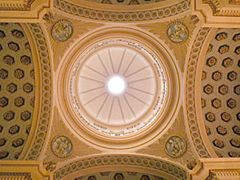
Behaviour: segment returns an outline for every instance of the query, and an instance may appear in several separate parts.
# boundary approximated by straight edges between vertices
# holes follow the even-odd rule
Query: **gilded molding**
[[[41,81],[40,104],[40,117],[38,121],[38,126],[33,145],[29,148],[30,150],[27,156],[26,157],[27,160],[35,160],[39,157],[46,139],[47,134],[49,126],[50,117],[52,105],[52,78],[50,60],[48,49],[48,48],[45,37],[40,25],[38,24],[28,24],[28,26],[31,31],[35,41],[37,47],[39,58],[41,77]]]
[[[66,176],[76,172],[78,171],[82,171],[85,169],[104,167],[115,166],[130,166],[135,167],[148,168],[152,169],[156,171],[165,173],[177,179],[183,179],[181,180],[189,179],[189,176],[186,170],[181,167],[175,165],[166,161],[144,156],[136,155],[120,155],[110,154],[112,155],[107,155],[95,156],[83,159],[77,160],[66,165],[62,167],[55,171],[54,175],[54,179],[59,180],[57,179],[62,179]]]
[[[212,9],[214,17],[215,16],[228,16],[233,17],[231,16],[239,17],[240,15],[240,10],[235,8],[235,9],[229,6],[232,4],[235,4],[236,5],[240,3],[237,1],[231,1],[231,0],[226,4],[225,4],[219,0],[203,0],[203,4],[208,4],[211,9]]]
[[[219,0],[203,0],[203,3],[208,4],[211,8],[213,10],[213,14],[215,14],[220,11],[220,5]]]
[[[36,0],[21,0],[13,1],[5,0],[1,0],[0,5],[0,10],[6,10],[4,11],[8,10],[6,11],[11,10],[25,10],[29,11],[31,8],[32,3]]]
[[[199,60],[199,55],[200,53],[205,40],[210,30],[210,28],[201,28],[198,33],[192,47],[189,58],[187,66],[187,70],[186,74],[185,85],[186,93],[185,91],[186,96],[185,99],[186,105],[185,109],[187,122],[188,122],[189,130],[195,150],[201,158],[206,158],[210,157],[210,155],[205,146],[202,138],[200,133],[200,129],[198,124],[197,113],[196,115],[195,94],[195,84],[196,76],[197,64]]]
[[[32,180],[31,173],[19,172],[0,172],[0,179],[15,180],[17,179],[22,180],[20,179],[28,180]]]
[[[164,7],[157,9],[134,11],[133,10],[129,11],[115,11],[94,9],[85,7],[81,7],[80,5],[76,5],[71,3],[66,0],[54,0],[54,7],[59,10],[74,15],[95,20],[106,21],[122,22],[137,21],[141,21],[154,20],[173,16],[184,12],[190,9],[190,1],[188,0],[184,0],[179,3],[166,7]]]

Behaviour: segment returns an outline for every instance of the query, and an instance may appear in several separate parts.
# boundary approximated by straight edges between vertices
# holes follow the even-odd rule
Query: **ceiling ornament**
[[[152,134],[147,131],[154,127],[159,129],[155,131],[159,134],[166,127],[162,125],[172,120],[169,116],[174,112],[172,108],[176,107],[178,103],[178,73],[173,61],[163,49],[154,50],[155,46],[161,48],[160,44],[154,46],[150,44],[152,42],[150,37],[146,41],[136,30],[136,35],[128,34],[129,30],[122,29],[117,27],[94,33],[88,38],[102,37],[89,43],[86,48],[81,45],[84,41],[78,43],[78,48],[72,49],[72,51],[63,62],[70,62],[63,67],[65,73],[61,73],[59,82],[59,104],[65,114],[65,123],[73,123],[72,127],[77,131],[80,137],[85,133],[92,136],[87,140],[103,148],[125,148],[129,146],[129,142],[134,144],[138,141],[144,143],[143,140],[149,138]],[[176,96],[176,101],[169,102],[169,96]],[[64,96],[67,99],[62,102]],[[169,108],[171,103],[173,103],[171,108]],[[120,146],[118,143],[125,144]],[[174,90],[171,88],[175,85]],[[145,46],[143,42],[147,43]],[[121,35],[118,34],[122,31]]]
[[[142,156],[138,155],[110,154],[108,155],[104,155],[94,156],[87,158],[82,158],[69,163],[62,167],[61,167],[54,172],[54,178],[57,180],[72,177],[71,175],[77,172],[81,172],[81,174],[91,171],[91,173],[94,173],[93,169],[97,169],[97,172],[102,172],[102,170],[108,168],[108,167],[115,168],[114,171],[124,171],[124,169],[120,169],[125,166],[125,170],[129,171],[133,168],[137,172],[139,168],[142,169],[147,169],[147,173],[162,177],[166,179],[180,179],[184,180],[189,178],[189,175],[185,169],[164,160],[157,159],[150,157]]]
[[[239,29],[220,29],[213,34],[212,35],[208,50],[205,56],[205,60],[202,71],[203,71],[205,75],[202,79],[202,100],[206,102],[202,109],[202,113],[207,134],[210,142],[217,155],[220,157],[240,157],[239,149],[240,145],[239,137],[240,133],[239,117],[240,101],[239,97],[240,93],[239,77],[240,73],[239,68],[239,54],[238,49],[240,49],[239,42],[240,36]]]
[[[179,43],[187,40],[188,38],[188,30],[186,26],[182,23],[177,21],[178,22],[174,22],[169,25],[167,32],[167,34],[170,40],[176,43]]]
[[[87,0],[87,1],[99,3],[108,4],[124,5],[137,5],[146,4],[155,3],[161,1],[166,1],[164,0]]]
[[[73,149],[73,145],[71,141],[68,137],[64,136],[57,136],[55,137],[54,137],[51,143],[51,147],[52,151],[57,157],[61,158],[65,158],[71,155],[72,149]]]
[[[168,155],[175,158],[182,156],[186,151],[187,149],[185,140],[180,137],[176,136],[171,136],[173,137],[170,137],[167,141],[165,145],[165,149]]]
[[[29,42],[26,33],[20,24],[10,23],[1,23],[0,26],[0,85],[0,109],[1,107],[0,116],[0,159],[9,159],[13,160],[19,158],[29,138],[28,138],[34,119],[33,114],[35,105],[33,102],[35,98],[35,91],[36,85],[34,75],[34,66],[33,62],[32,51],[29,47]]]
[[[50,115],[52,103],[52,78],[51,71],[50,58],[48,52],[48,47],[46,41],[45,36],[39,24],[28,24],[28,27],[33,37],[36,44],[36,48],[39,56],[37,57],[39,61],[40,65],[39,69],[42,73],[41,72],[41,77],[34,77],[36,78],[40,78],[42,83],[40,87],[41,87],[40,91],[41,95],[41,103],[39,106],[39,118],[36,122],[38,128],[35,136],[34,137],[33,142],[29,148],[28,146],[28,153],[25,158],[25,159],[30,160],[36,160],[39,156],[42,151],[43,146],[45,143],[46,138],[49,126],[50,119]]]
[[[164,6],[157,9],[156,5],[151,7],[150,9],[148,8],[145,10],[136,10],[136,11],[132,9],[130,12],[129,10],[113,9],[109,10],[107,6],[107,8],[101,7],[103,8],[99,7],[96,10],[96,6],[90,6],[88,5],[92,3],[87,2],[88,6],[86,6],[86,3],[82,4],[82,1],[79,1],[79,4],[74,3],[70,0],[54,0],[54,7],[61,11],[77,16],[84,18],[88,18],[90,19],[104,21],[125,22],[132,21],[134,22],[139,21],[143,21],[160,19],[176,15],[184,12],[189,10],[190,8],[190,3],[188,0],[184,0],[180,1],[179,2],[174,4],[174,2],[169,6],[164,5]]]
[[[35,0],[19,0],[15,2],[13,2],[6,0],[2,0],[0,3],[0,10],[21,10],[19,11],[23,10],[21,11],[25,10],[29,10],[31,9],[31,5],[33,4]]]
[[[195,88],[197,64],[199,59],[199,55],[203,46],[205,40],[210,30],[209,28],[201,28],[198,33],[195,39],[196,39],[193,43],[192,47],[187,64],[186,73],[185,85],[186,95],[185,101],[186,105],[184,108],[186,113],[186,117],[187,123],[191,137],[192,142],[196,151],[200,157],[205,158],[210,157],[209,153],[205,146],[203,139],[202,139],[199,127],[196,113],[195,94]]]
[[[133,180],[131,179],[138,180],[162,180],[165,178],[158,176],[152,175],[148,173],[137,172],[125,171],[107,171],[109,172],[104,172],[92,173],[88,175],[84,176],[80,176],[73,178],[76,180],[81,180],[85,179],[90,180],[110,180],[108,179],[115,180]]]
[[[72,35],[73,31],[73,27],[71,22],[67,20],[62,20],[64,19],[57,21],[53,26],[51,32],[51,34],[54,40],[57,41],[62,42],[68,40]]]
[[[148,53],[144,46],[133,41],[122,39],[113,39],[111,40],[101,41],[89,49],[89,56],[84,57],[80,56],[76,62],[77,64],[73,65],[74,73],[71,77],[70,84],[71,104],[76,110],[78,115],[81,116],[88,126],[92,127],[99,132],[113,137],[130,135],[135,132],[139,131],[147,125],[151,125],[161,111],[162,107],[165,103],[167,92],[167,82],[165,73],[161,63],[155,58]],[[154,69],[154,65],[158,67],[158,69]]]

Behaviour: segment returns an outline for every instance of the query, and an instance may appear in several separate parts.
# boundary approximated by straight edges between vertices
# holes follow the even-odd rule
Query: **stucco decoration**
[[[185,110],[187,123],[193,144],[196,151],[200,157],[205,158],[210,157],[209,153],[204,144],[203,138],[201,136],[196,113],[195,94],[195,89],[197,64],[199,60],[199,58],[198,58],[205,40],[209,32],[210,28],[201,28],[196,36],[196,37],[193,43],[192,48],[189,55],[189,60],[188,60],[185,73],[186,73],[185,86],[186,91],[185,100],[186,105]]]
[[[70,104],[75,111],[81,122],[101,135],[108,136],[112,138],[129,136],[144,130],[147,126],[151,126],[154,122],[161,114],[163,108],[166,103],[166,99],[168,92],[168,84],[165,70],[161,62],[162,60],[157,58],[150,49],[147,49],[144,45],[130,39],[116,38],[109,40],[103,40],[90,47],[87,51],[82,53],[77,59],[70,73],[69,91],[70,95]],[[123,86],[123,92],[116,94],[114,87],[120,88],[120,82]],[[114,79],[117,80],[117,84],[114,83]],[[111,82],[113,86],[111,89]]]
[[[38,110],[40,115],[39,116],[38,122],[37,127],[38,125],[37,131],[32,144],[28,149],[28,153],[26,157],[26,159],[31,160],[36,160],[39,156],[45,143],[46,138],[49,126],[51,109],[52,105],[52,76],[51,71],[50,60],[48,52],[48,48],[44,34],[40,25],[38,24],[28,24],[28,26],[31,32],[33,37],[36,44],[36,48],[38,52],[38,57],[40,65],[41,77],[37,77],[42,79],[41,80],[41,87],[40,92],[41,96],[40,103]]]
[[[72,124],[70,129],[75,131],[83,141],[87,140],[91,146],[95,146],[99,148],[122,149],[129,148],[138,148],[139,144],[145,144],[144,141],[152,136],[162,133],[168,125],[167,121],[172,121],[171,117],[178,111],[173,108],[178,108],[179,98],[179,85],[178,68],[172,56],[165,50],[160,42],[155,44],[151,36],[146,37],[142,32],[131,28],[112,27],[109,28],[97,30],[91,34],[85,39],[79,41],[73,49],[66,55],[61,67],[59,79],[58,103],[64,114],[64,122],[68,124]],[[109,93],[108,84],[109,79],[116,74],[123,76],[126,80],[126,89],[123,94],[117,95],[113,95]],[[175,101],[170,101],[170,96],[175,97]],[[151,128],[159,128],[155,131]]]
[[[0,26],[0,159],[19,159],[25,146],[29,140],[29,135],[31,130],[34,131],[32,124],[35,119],[36,122],[36,118],[34,115],[35,102],[36,94],[35,89],[39,87],[35,79],[35,67],[37,60],[32,57],[32,49],[29,43],[29,38],[20,24],[14,23],[1,23]]]
[[[53,26],[51,32],[51,34],[54,40],[57,41],[63,42],[64,41],[68,40],[72,35],[73,31],[73,27],[70,21],[62,19],[62,20],[57,21]]]
[[[130,12],[129,10],[113,9],[109,10],[109,9],[105,7],[101,8],[101,7],[96,8],[96,6],[90,6],[88,5],[92,3],[87,4],[87,3],[81,4],[84,2],[80,1],[76,2],[77,1],[67,0],[54,0],[54,7],[61,11],[77,16],[84,18],[87,18],[95,20],[106,21],[125,22],[132,21],[134,22],[139,21],[143,21],[160,19],[173,16],[179,14],[183,13],[189,10],[190,8],[190,1],[186,0],[179,1],[174,3],[174,1],[169,5],[163,5],[162,7],[158,8],[155,6],[150,7],[152,8],[148,8],[145,10],[136,10],[132,9]]]
[[[54,172],[54,178],[57,180],[66,178],[79,171],[83,173],[85,170],[89,172],[89,171],[93,172],[97,169],[101,171],[101,169],[105,169],[105,172],[108,168],[107,167],[114,167],[118,169],[119,170],[124,166],[130,168],[128,169],[134,168],[135,170],[139,168],[143,168],[150,173],[152,171],[151,170],[159,172],[155,175],[159,175],[162,173],[166,175],[165,177],[173,179],[175,178],[184,180],[189,178],[189,176],[185,169],[184,169],[166,161],[158,159],[155,159],[151,157],[146,157],[139,155],[122,155],[112,154],[110,155],[106,155],[94,156],[86,158],[83,158],[70,163],[58,169]]]
[[[177,21],[172,23],[171,23],[168,28],[167,33],[168,36],[170,40],[176,43],[179,43],[184,41],[187,40],[188,36],[188,31],[187,27],[182,23]]]
[[[150,175],[152,174],[146,173],[135,172],[127,171],[107,171],[109,172],[104,172],[94,173],[94,174],[92,173],[88,175],[84,176],[79,176],[75,177],[75,180],[164,180],[164,178],[160,176]]]
[[[165,145],[165,149],[168,155],[175,158],[182,156],[186,151],[186,144],[185,140],[180,137],[176,136],[171,136],[173,137],[170,137],[167,141]]]
[[[202,85],[201,83],[202,92],[201,97],[203,102],[202,107],[202,115],[203,117],[207,135],[214,150],[219,157],[240,157],[240,142],[239,138],[240,134],[240,122],[239,124],[240,116],[240,80],[240,59],[239,61],[240,49],[239,43],[240,41],[240,29],[228,29],[219,29],[210,37],[212,38],[209,44],[207,44],[208,50],[205,56],[205,60],[202,69]]]
[[[64,158],[70,155],[72,151],[73,147],[73,145],[71,141],[68,137],[64,136],[57,136],[52,140],[51,145],[52,152],[56,155],[56,156],[60,158]]]
[[[87,1],[99,3],[108,4],[124,5],[135,5],[148,4],[162,1],[166,1],[164,0],[87,0]]]

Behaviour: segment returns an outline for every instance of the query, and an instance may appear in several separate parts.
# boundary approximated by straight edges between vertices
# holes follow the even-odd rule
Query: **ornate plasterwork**
[[[30,10],[31,8],[32,3],[36,0],[17,0],[13,2],[14,1],[5,0],[1,0],[0,5],[0,10]]]
[[[158,159],[155,159],[151,157],[147,157],[138,155],[122,155],[112,154],[110,155],[106,155],[96,156],[85,158],[80,159],[70,163],[58,169],[54,172],[54,177],[56,180],[61,179],[63,179],[68,176],[79,171],[83,174],[84,170],[89,171],[92,173],[94,172],[93,169],[97,169],[97,167],[99,172],[105,168],[107,168],[103,171],[109,171],[109,167],[115,167],[118,169],[116,170],[121,170],[121,167],[128,167],[129,169],[133,168],[136,170],[139,168],[143,168],[147,170],[144,170],[150,173],[150,169],[154,170],[158,172],[159,173],[155,175],[167,174],[167,178],[173,179],[173,178],[185,180],[189,178],[189,176],[185,169],[184,169],[166,161]]]
[[[62,19],[58,21],[53,25],[51,32],[51,34],[54,40],[57,41],[58,41],[62,42],[68,40],[72,35],[73,31],[73,27],[71,22],[67,20]]]
[[[19,159],[22,153],[24,148],[32,137],[30,131],[35,131],[35,127],[32,126],[37,118],[36,114],[34,114],[35,107],[38,107],[35,103],[35,98],[38,98],[36,90],[40,86],[35,78],[37,59],[33,57],[34,49],[30,47],[29,36],[20,24],[16,23],[1,23],[0,26],[0,110],[0,159]]]
[[[239,23],[240,19],[240,11],[239,4],[226,0],[204,0],[198,1],[200,0],[194,0],[193,3],[194,13],[198,14],[200,18],[201,19],[202,19],[204,24],[208,26],[215,27],[224,27],[229,28],[231,25],[232,29],[234,27],[239,27],[240,25]],[[223,24],[223,20],[224,18],[224,22]]]
[[[130,39],[117,37],[107,40],[99,41],[81,54],[77,59],[71,70],[69,86],[70,103],[82,123],[102,135],[111,137],[112,138],[129,136],[140,132],[153,124],[161,114],[167,99],[169,93],[168,82],[165,69],[162,64],[163,59],[158,58],[154,52],[138,42]],[[121,95],[115,96],[110,94],[106,88],[105,81],[114,74],[118,74],[126,79],[126,91]],[[123,58],[116,58],[120,56]]]
[[[107,172],[104,172],[92,173],[88,175],[84,176],[79,175],[74,179],[77,180],[82,180],[86,179],[91,180],[164,180],[164,178],[160,176],[158,176],[152,175],[146,172],[147,173],[142,173],[133,171],[129,172],[130,171],[111,171]]]
[[[52,140],[51,144],[51,148],[53,152],[57,157],[62,158],[68,157],[72,152],[73,146],[73,145],[71,141],[68,137],[64,136],[57,136]]]
[[[31,160],[36,160],[39,156],[42,150],[48,130],[49,127],[51,109],[52,105],[52,78],[50,62],[50,58],[48,52],[48,48],[45,37],[40,25],[38,24],[28,24],[28,26],[31,32],[35,42],[38,53],[38,57],[40,65],[41,77],[41,88],[40,97],[42,97],[38,100],[40,101],[40,106],[38,110],[40,114],[39,116],[36,135],[35,135],[33,143],[31,147],[29,147],[29,151],[26,157],[26,159]]]
[[[31,173],[17,172],[0,172],[0,179],[17,180],[15,179],[24,180],[32,180]]]
[[[182,156],[186,151],[187,149],[185,140],[180,137],[176,136],[171,136],[173,137],[170,137],[167,141],[165,145],[165,149],[168,155],[175,158]]]
[[[240,116],[240,96],[240,86],[239,81],[240,69],[240,59],[239,61],[240,47],[239,45],[240,37],[239,29],[226,28],[222,29],[219,29],[214,33],[211,36],[210,42],[205,46],[208,46],[208,50],[205,55],[203,61],[203,66],[198,68],[202,71],[202,75],[201,90],[202,88],[201,97],[203,102],[202,107],[202,117],[206,130],[209,141],[217,155],[220,157],[240,157],[239,149],[240,145],[239,137],[240,133],[240,128],[239,124]]]
[[[204,42],[209,32],[210,28],[201,28],[198,33],[193,43],[192,47],[187,64],[186,69],[186,75],[185,84],[186,90],[185,94],[186,94],[185,98],[186,108],[185,106],[187,124],[188,124],[190,133],[194,147],[200,157],[210,157],[209,153],[205,146],[202,138],[201,135],[196,112],[195,89],[196,74],[198,61],[199,61],[199,55],[201,51]]]
[[[109,4],[124,5],[137,5],[146,4],[155,3],[161,1],[166,1],[164,0],[87,0],[87,1],[99,3],[105,4]]]
[[[24,161],[16,160],[18,161],[11,160],[9,161],[4,160],[0,161],[0,179],[3,180],[47,180],[52,180],[53,178],[52,174],[48,173],[43,167],[39,161]]]
[[[107,21],[123,22],[132,21],[136,22],[137,21],[141,21],[154,20],[173,16],[184,12],[190,9],[190,2],[187,0],[183,0],[175,4],[166,7],[162,7],[158,9],[154,7],[149,10],[138,10],[136,11],[132,9],[131,11],[127,10],[123,10],[119,9],[114,11],[114,10],[108,11],[110,10],[104,9],[94,9],[93,7],[89,7],[76,4],[75,4],[68,0],[54,0],[54,7],[61,11],[63,11],[70,14],[84,18],[89,18],[94,20]]]
[[[219,0],[203,0],[203,3],[205,3],[209,5],[213,12],[213,15],[218,16],[240,16],[240,11],[236,8],[230,6],[229,4],[235,4],[240,3],[235,1],[234,2],[234,3],[230,1],[227,3],[223,1]]]
[[[70,129],[76,133],[80,139],[92,146],[102,149],[120,149],[139,148],[142,144],[146,145],[147,139],[151,140],[155,137],[159,136],[167,129],[174,119],[172,117],[178,112],[179,104],[179,73],[178,68],[173,58],[160,42],[156,45],[157,41],[153,41],[152,37],[145,34],[141,31],[133,28],[122,28],[117,26],[103,29],[97,29],[85,38],[80,41],[76,42],[76,44],[66,56],[63,62],[62,60],[61,69],[59,70],[58,97],[58,104],[64,116],[64,123],[71,125]],[[88,56],[89,48],[94,47],[92,45],[101,47],[106,39],[112,40],[117,39],[123,43],[129,43],[129,47],[134,48],[139,51],[147,52],[147,56],[151,58],[150,62],[152,63],[151,67],[155,68],[154,72],[158,75],[158,81],[164,81],[166,78],[167,86],[167,92],[164,83],[162,85],[162,92],[159,92],[155,101],[159,102],[153,104],[157,105],[147,111],[148,118],[143,118],[138,121],[123,126],[124,131],[119,131],[118,127],[109,129],[109,126],[105,126],[99,125],[92,120],[90,121],[82,118],[81,113],[75,110],[78,106],[77,101],[72,101],[78,97],[76,96],[70,96],[74,86],[71,85],[71,76],[77,74],[77,68],[73,68],[76,61],[80,56]],[[161,93],[164,93],[164,90],[166,94],[164,95],[166,99],[163,99]],[[175,101],[170,100],[169,96],[174,97]],[[164,69],[167,71],[164,76]],[[163,101],[158,101],[158,99],[162,99]],[[165,78],[160,79],[165,76]]]
[[[1,0],[0,3],[0,13],[1,21],[7,22],[11,21],[12,22],[21,22],[23,21],[28,22],[32,22],[41,21],[41,13],[45,12],[48,7],[49,9],[50,5],[50,0]]]
[[[174,22],[170,24],[167,31],[167,36],[168,34],[169,39],[175,43],[179,43],[184,41],[188,39],[188,33],[189,35],[187,27],[182,23],[177,21],[178,22]]]

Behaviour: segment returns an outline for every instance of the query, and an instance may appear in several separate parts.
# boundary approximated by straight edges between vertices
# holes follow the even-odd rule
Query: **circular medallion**
[[[165,145],[165,149],[168,155],[175,158],[178,157],[179,157],[185,153],[186,149],[186,144],[185,140],[184,140],[181,138],[177,136],[174,136],[170,137],[167,141]]]
[[[73,30],[72,23],[70,21],[64,20],[60,20],[54,24],[52,28],[52,36],[55,41],[60,41],[62,42],[68,40],[71,36],[73,32]]]
[[[161,64],[157,61],[155,57],[151,54],[141,45],[133,41],[118,39],[113,39],[100,42],[90,47],[85,55],[80,55],[73,68],[69,87],[69,91],[71,95],[71,103],[81,122],[85,122],[88,127],[99,133],[109,136],[125,136],[137,132],[154,121],[161,111],[165,99],[167,88],[166,76]]]
[[[112,27],[112,28],[99,29],[89,34],[84,38],[75,43],[62,62],[60,66],[57,92],[58,94],[57,102],[62,112],[63,119],[73,133],[78,135],[81,140],[98,149],[110,149],[114,150],[137,149],[158,137],[170,127],[171,123],[180,106],[180,96],[179,98],[180,86],[179,69],[170,53],[167,52],[165,47],[153,37],[133,28]]]
[[[72,151],[73,147],[71,140],[68,137],[64,136],[59,136],[55,137],[52,141],[51,146],[53,152],[57,157],[64,158],[70,155]]]
[[[170,24],[167,31],[167,34],[171,41],[176,42],[174,43],[179,43],[184,41],[187,40],[188,36],[188,30],[186,26],[180,22],[175,22],[171,24]]]

